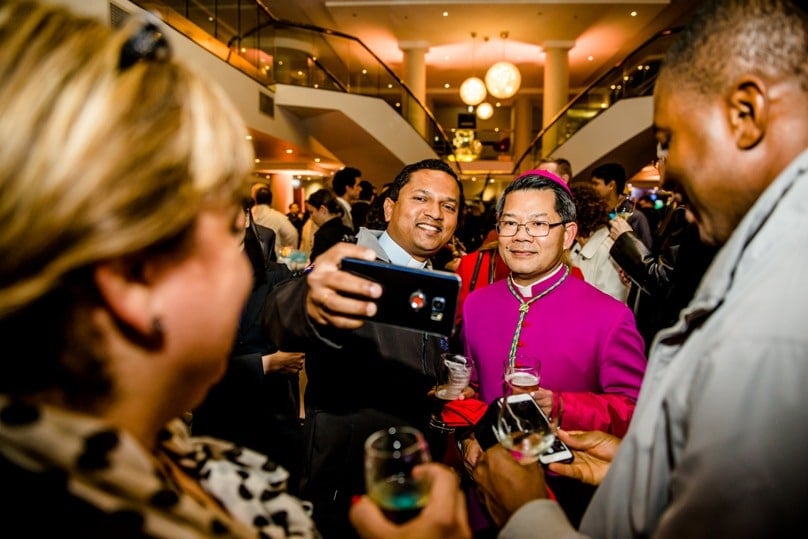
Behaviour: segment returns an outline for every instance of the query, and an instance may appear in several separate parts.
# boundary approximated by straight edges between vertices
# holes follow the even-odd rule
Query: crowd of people
[[[625,170],[617,163],[603,163],[586,179],[573,181],[568,161],[554,160],[519,175],[496,200],[491,237],[456,257],[462,276],[473,262],[475,284],[467,285],[454,338],[373,322],[383,287],[339,267],[345,256],[430,271],[458,236],[466,203],[461,180],[447,162],[430,158],[407,165],[376,195],[358,170],[348,166],[286,215],[272,207],[271,188],[252,182],[254,157],[241,117],[221,87],[173,56],[171,46],[153,15],[131,17],[118,28],[37,0],[0,2],[0,218],[0,333],[5,350],[0,365],[0,470],[9,496],[0,508],[6,527],[34,536],[133,537],[490,538],[763,537],[793,534],[808,500],[805,459],[808,364],[808,290],[803,280],[808,221],[808,12],[794,0],[707,0],[666,53],[654,87],[654,126],[662,181],[674,199],[655,232],[625,194]],[[456,432],[456,460],[441,452],[415,472],[430,488],[423,510],[405,523],[391,522],[365,492],[362,445],[374,430],[406,424],[428,433],[434,424],[434,385],[444,351],[469,357],[474,372],[461,400],[488,405],[502,396],[504,371],[518,364],[541,363],[541,386],[530,394],[539,406],[562,402],[559,436],[574,452],[573,461],[522,465],[501,444],[482,448],[472,431]],[[314,264],[297,276],[277,260],[277,247],[302,246],[309,222]],[[626,220],[607,216],[630,207],[636,211]],[[305,395],[297,393],[300,373],[306,374]]]

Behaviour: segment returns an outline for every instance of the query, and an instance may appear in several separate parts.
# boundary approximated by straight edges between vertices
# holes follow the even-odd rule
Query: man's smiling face
[[[433,256],[450,240],[457,227],[460,199],[460,191],[455,178],[442,171],[423,168],[412,173],[408,182],[401,188],[397,202],[387,198],[384,205],[385,218],[388,223],[387,231],[391,238],[414,258],[423,261]]]

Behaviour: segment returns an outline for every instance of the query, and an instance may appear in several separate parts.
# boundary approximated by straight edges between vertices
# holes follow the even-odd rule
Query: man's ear
[[[143,275],[144,271],[140,264],[135,264],[118,259],[97,264],[94,271],[94,278],[96,285],[106,304],[112,312],[113,316],[125,325],[143,336],[149,336],[153,331],[153,321],[156,314],[151,312],[152,294],[151,288]]]
[[[564,225],[564,241],[563,245],[565,250],[570,249],[576,238],[578,228],[577,223],[573,221]]]
[[[388,196],[383,203],[384,216],[385,222],[389,223],[392,216],[393,206],[394,208],[395,202]]]
[[[749,149],[757,145],[763,139],[768,121],[768,106],[767,89],[765,83],[757,77],[747,75],[737,81],[728,99],[729,121],[738,147],[744,150]]]

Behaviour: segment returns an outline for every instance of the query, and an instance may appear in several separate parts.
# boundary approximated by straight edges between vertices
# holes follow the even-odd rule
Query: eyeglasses
[[[500,221],[495,225],[499,236],[506,237],[516,236],[520,227],[524,227],[528,235],[535,237],[546,237],[549,233],[551,228],[568,224],[564,221],[555,223],[551,223],[544,221],[529,221],[525,223],[518,223],[514,221]]]

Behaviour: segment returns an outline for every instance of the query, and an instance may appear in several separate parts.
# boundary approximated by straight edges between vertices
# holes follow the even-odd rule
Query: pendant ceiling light
[[[491,104],[487,102],[483,102],[477,107],[476,112],[477,117],[483,120],[486,120],[492,117],[494,112],[493,108]]]
[[[486,86],[482,79],[473,75],[462,82],[459,90],[461,99],[466,105],[475,106],[482,102],[485,98],[487,94]],[[476,32],[471,32],[472,42],[472,72],[474,73],[474,40],[476,37]]]
[[[500,99],[506,99],[514,96],[520,88],[521,82],[521,73],[515,65],[507,61],[501,61],[492,65],[488,70],[485,77],[485,82],[488,92],[493,96]],[[503,40],[503,52],[504,50],[504,41],[508,36],[508,32],[504,31],[499,35]]]
[[[485,98],[487,93],[485,83],[479,77],[469,77],[460,85],[460,96],[462,101],[467,105],[474,106],[482,102]]]

